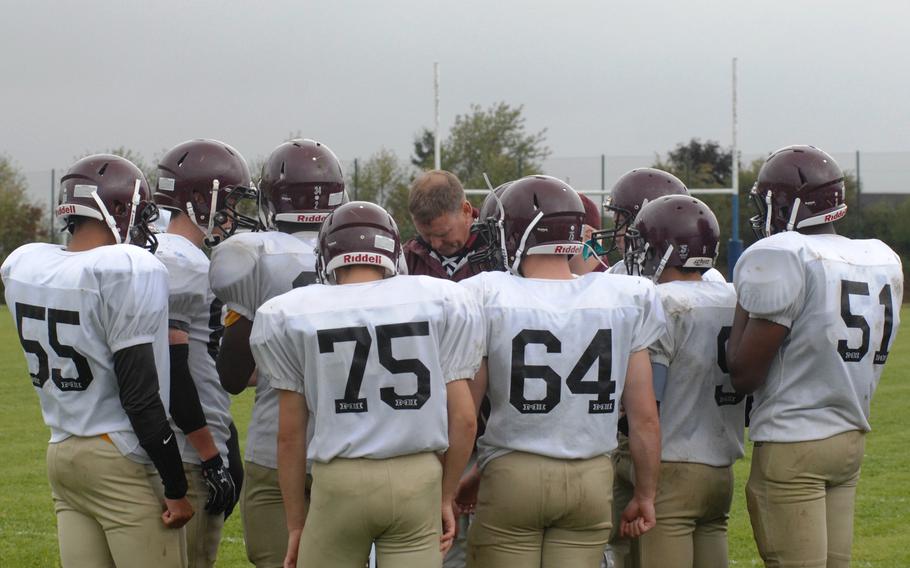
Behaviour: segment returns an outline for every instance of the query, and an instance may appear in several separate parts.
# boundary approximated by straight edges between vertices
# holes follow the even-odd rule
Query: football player
[[[751,221],[760,240],[748,248],[734,267],[738,304],[727,353],[733,387],[740,393],[755,393],[749,432],[754,444],[750,477],[746,487],[747,503],[757,546],[766,566],[848,567],[851,555],[854,501],[869,423],[870,403],[898,328],[903,289],[902,261],[888,246],[877,240],[850,239],[836,234],[833,223],[846,215],[844,175],[832,157],[814,146],[788,146],[772,154],[762,166],[751,194],[758,213]]]
[[[622,516],[622,533],[634,538],[654,526],[653,504],[660,456],[660,437],[647,348],[664,330],[663,312],[653,284],[645,278],[590,273],[579,278],[571,274],[568,259],[582,250],[581,233],[585,212],[580,198],[569,185],[548,176],[530,176],[514,182],[502,192],[498,225],[506,272],[485,272],[461,283],[478,296],[486,321],[485,361],[472,386],[478,406],[485,394],[492,404],[484,435],[478,440],[479,483],[476,514],[468,536],[468,567],[596,566],[611,530],[612,465],[607,454],[615,448],[619,405],[622,400],[635,427],[630,446],[636,467],[636,492]],[[463,483],[459,498],[470,504],[470,493],[478,475],[475,471]]]
[[[0,267],[5,291],[45,422],[52,430],[46,458],[55,509],[61,560],[63,566],[131,566],[155,568],[187,566],[183,527],[193,515],[177,440],[165,414],[170,385],[167,334],[168,292],[167,269],[142,246],[155,247],[147,226],[157,215],[144,174],[128,160],[112,155],[91,155],[76,162],[61,179],[60,202],[55,212],[73,235],[67,247],[37,242],[17,248]]]
[[[703,274],[714,265],[719,243],[719,225],[712,211],[701,201],[685,194],[660,197],[643,206],[624,238],[640,274],[654,280],[667,317],[667,332],[649,348],[657,399],[660,404],[661,470],[655,505],[657,526],[638,540],[639,564],[645,568],[707,568],[727,566],[727,521],[733,493],[733,463],[742,456],[745,419],[745,396],[733,391],[727,371],[725,349],[733,321],[736,293],[731,283],[703,280]]]
[[[316,281],[314,250],[320,225],[329,212],[345,201],[344,178],[339,160],[328,147],[314,140],[302,139],[283,143],[273,151],[264,165],[259,187],[268,224],[278,230],[236,234],[213,249],[209,277],[214,293],[227,307],[222,347],[218,355],[217,368],[223,387],[230,393],[239,394],[250,383],[256,365],[248,342],[256,310],[270,298]],[[246,442],[245,459],[245,482],[241,495],[241,510],[248,558],[259,568],[282,567],[288,543],[288,536],[277,470],[278,397],[266,381],[255,381],[256,395]]]
[[[186,528],[189,567],[209,567],[214,565],[224,521],[233,509],[242,481],[242,468],[230,413],[230,397],[220,384],[215,365],[222,332],[222,304],[211,291],[208,278],[209,260],[203,250],[205,244],[212,246],[239,227],[254,228],[256,221],[237,212],[240,199],[252,196],[250,173],[243,157],[232,147],[214,140],[198,139],[178,144],[164,155],[158,165],[158,188],[153,197],[158,206],[171,212],[167,232],[158,236],[157,256],[168,269],[170,289],[168,314],[172,384],[171,413],[176,423],[186,434],[191,446],[183,454],[189,485],[189,497],[196,510],[208,513],[196,515]],[[236,451],[229,452],[229,439]]]
[[[614,228],[595,232],[591,244],[596,252],[604,256],[618,248],[623,260],[612,265],[607,271],[613,274],[638,274],[638,265],[633,262],[626,262],[626,245],[624,237],[627,228],[631,226],[642,207],[649,202],[666,195],[688,195],[688,190],[683,182],[670,173],[653,168],[636,168],[621,176],[614,185],[605,207],[606,211],[613,216]],[[619,524],[618,514],[633,494],[632,463],[629,451],[626,419],[622,418],[620,422],[619,447],[613,455],[615,471],[614,487],[615,513],[613,534],[611,538],[612,553],[616,568],[632,568],[636,564],[625,559],[632,551],[632,545],[621,538],[618,532]],[[701,277],[707,281],[725,282],[723,275],[712,267]]]
[[[483,328],[478,305],[467,291],[454,283],[425,276],[395,276],[401,247],[397,226],[389,214],[375,203],[353,202],[339,207],[327,217],[320,232],[317,263],[320,281],[326,284],[298,289],[269,301],[257,313],[251,341],[260,381],[268,380],[279,393],[279,474],[286,507],[290,537],[285,565],[362,568],[375,541],[379,567],[441,567],[442,553],[450,546],[456,530],[451,503],[474,442],[476,414],[467,381],[479,368]],[[313,461],[312,500],[307,517],[304,498],[307,456]]]

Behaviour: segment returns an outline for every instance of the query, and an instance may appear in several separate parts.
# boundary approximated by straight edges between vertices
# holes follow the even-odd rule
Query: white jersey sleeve
[[[159,328],[161,316],[167,313],[168,291],[167,272],[163,265],[150,254],[137,248],[141,254],[117,255],[121,258],[101,258],[96,266],[100,296],[105,299],[100,317],[107,334],[107,340],[112,352],[145,343],[152,343]],[[124,255],[129,262],[123,262]]]
[[[315,259],[312,243],[287,234],[274,231],[236,234],[213,249],[209,274],[211,286],[216,296],[224,302],[227,308],[252,321],[258,308],[270,299],[294,288],[315,282]]]
[[[467,290],[457,285],[452,287],[448,286],[449,292],[444,298],[446,319],[440,343],[440,358],[445,382],[462,379],[472,379],[479,368],[485,343],[485,334],[483,317],[477,299]]]
[[[208,260],[204,260],[204,254],[198,249],[191,251],[187,247],[196,247],[184,238],[163,233],[159,238],[159,246],[156,252],[157,258],[164,264],[168,271],[169,298],[168,305],[168,319],[189,326],[200,305],[207,305],[209,292],[208,279]]]
[[[744,252],[737,263],[735,271],[735,282],[740,304],[752,317],[765,319],[786,327],[790,328],[804,300],[805,266],[796,251],[769,245],[760,241]]]
[[[305,367],[305,350],[295,348],[295,337],[287,331],[285,315],[280,309],[274,310],[268,301],[257,313],[250,338],[250,344],[256,363],[259,380],[267,382],[274,389],[287,390],[304,394],[304,377],[302,371]],[[277,303],[278,299],[274,299],[271,303]]]

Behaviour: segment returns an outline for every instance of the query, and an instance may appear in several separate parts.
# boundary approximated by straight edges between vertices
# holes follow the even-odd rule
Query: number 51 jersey
[[[164,266],[150,253],[138,247],[126,244],[103,246],[83,252],[68,252],[57,244],[33,243],[18,248],[7,258],[0,270],[5,287],[5,298],[15,322],[33,384],[39,396],[44,420],[51,430],[51,444],[73,436],[87,437],[108,434],[122,454],[140,462],[150,463],[139,443],[120,401],[113,356],[117,351],[140,344],[152,343],[159,381],[159,395],[166,409],[169,401],[169,360],[167,336],[168,295],[168,275]]]
[[[468,292],[452,282],[428,277],[403,275],[373,282],[329,286],[317,284],[294,290],[267,302],[257,312],[250,341],[261,380],[269,380],[273,388],[304,393],[314,427],[307,458],[324,464],[337,457],[381,459],[430,451],[439,452],[448,448],[446,384],[453,380],[472,378],[480,364],[483,330],[478,306]]]
[[[550,280],[523,278],[500,272],[487,272],[459,283],[475,293],[485,316],[488,388],[491,410],[484,435],[478,440],[479,462],[482,468],[492,459],[513,451],[521,451],[561,459],[585,459],[611,452],[617,445],[617,424],[630,354],[645,349],[664,332],[665,324],[662,305],[650,280],[638,277],[593,273],[571,280]]]
[[[852,239],[833,234],[806,235],[786,231],[758,241],[746,250],[734,270],[739,304],[754,317],[768,320],[791,329],[769,369],[765,384],[755,392],[750,427],[750,437],[756,441],[791,442],[818,440],[852,430],[869,431],[870,403],[898,328],[903,288],[902,268],[899,257],[881,241]]]

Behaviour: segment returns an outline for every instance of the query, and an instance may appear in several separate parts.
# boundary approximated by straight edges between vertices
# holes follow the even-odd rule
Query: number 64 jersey
[[[523,278],[500,272],[487,272],[459,283],[474,292],[485,314],[488,388],[491,410],[484,435],[478,440],[479,462],[482,468],[492,459],[513,451],[519,451],[561,459],[585,459],[609,453],[617,446],[617,424],[630,354],[645,349],[664,333],[665,323],[662,304],[650,280],[638,277],[593,273],[571,280],[550,280]]]
[[[903,288],[902,268],[899,257],[881,241],[852,239],[833,234],[805,235],[795,232],[784,232],[760,240],[746,250],[736,265],[735,278],[739,304],[753,317],[768,320],[791,329],[769,369],[765,384],[755,392],[749,435],[755,441],[793,442],[824,439],[851,430],[869,431],[870,403],[898,328]]]
[[[269,380],[273,388],[304,393],[315,426],[308,450],[308,459],[325,463],[337,457],[381,459],[424,452],[443,452],[448,446],[446,383],[454,380],[472,378],[480,365],[483,331],[479,307],[467,291],[452,282],[423,276],[398,276],[368,283],[326,286],[317,284],[299,288],[270,300],[257,311],[250,341],[261,380]]]

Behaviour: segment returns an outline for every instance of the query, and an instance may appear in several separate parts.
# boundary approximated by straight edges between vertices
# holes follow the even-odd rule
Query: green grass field
[[[29,380],[13,322],[6,307],[0,307],[0,465],[0,567],[59,567],[53,509],[45,469],[45,454],[48,431],[42,420],[37,399]],[[857,498],[853,563],[855,567],[905,568],[910,566],[910,518],[907,511],[910,499],[910,454],[907,450],[907,436],[904,404],[910,402],[910,335],[903,333],[898,336],[873,405],[872,420],[874,431],[867,439],[865,460]],[[761,566],[753,541],[744,499],[743,487],[749,468],[748,454],[736,467],[737,482],[730,523],[730,557],[732,566]],[[238,513],[227,522],[217,566],[230,567],[247,566]],[[252,392],[234,399],[233,409],[235,420],[243,438],[250,415]],[[901,315],[906,320],[910,311],[905,309]]]

